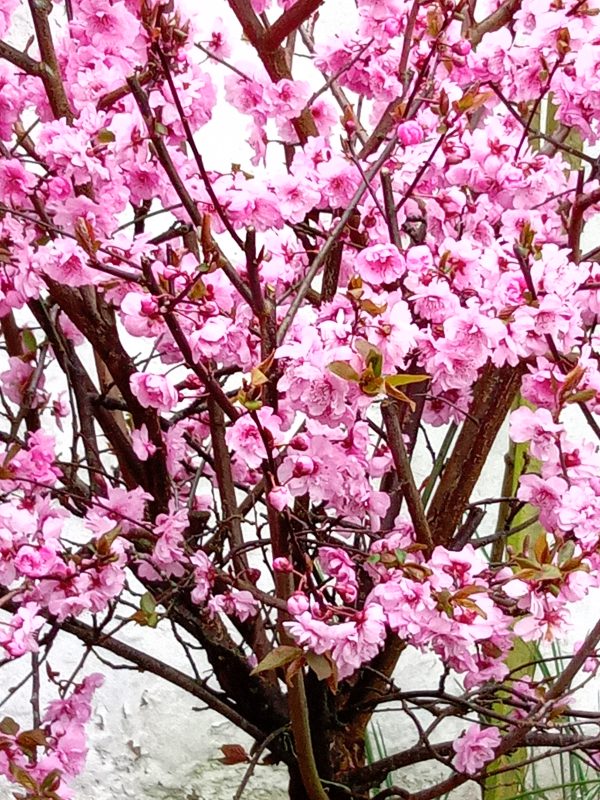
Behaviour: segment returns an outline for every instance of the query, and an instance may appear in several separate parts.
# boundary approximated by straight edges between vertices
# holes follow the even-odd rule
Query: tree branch
[[[506,366],[498,368],[489,363],[484,369],[475,386],[468,417],[464,421],[462,428],[432,500],[428,516],[432,539],[435,544],[448,545],[461,518],[495,439],[519,388],[525,365],[514,367]]]
[[[293,80],[284,49],[280,47],[273,48],[269,40],[269,33],[271,29],[264,26],[253,10],[248,0],[228,0],[229,5],[240,23],[246,37],[258,54],[271,80],[277,82],[283,79]],[[310,109],[306,108],[301,112],[300,116],[292,121],[295,130],[301,143],[305,143],[309,137],[317,136],[318,132]],[[301,5],[314,2],[314,0],[300,0]],[[294,9],[289,9],[284,15],[291,13]]]
[[[296,0],[295,4],[282,14],[271,26],[265,36],[265,48],[275,50],[287,37],[291,33],[295,31],[323,4],[324,0]]]
[[[470,30],[469,34],[469,38],[474,48],[478,45],[485,34],[498,30],[505,25],[512,19],[514,12],[520,8],[522,0],[506,0],[499,8]]]
[[[69,124],[74,118],[65,90],[53,41],[49,18],[52,8],[52,0],[28,0],[35,30],[36,37],[42,60],[39,73],[43,81],[53,114],[58,119],[64,116]]]
[[[3,41],[0,41],[0,57],[22,70],[29,75],[38,76],[42,76],[44,71],[43,65],[26,54]]]
[[[137,103],[147,128],[148,135],[154,147],[156,155],[192,222],[198,228],[202,228],[204,223],[203,215],[199,211],[176,169],[163,138],[156,130],[156,120],[152,111],[146,94],[142,88],[138,75],[127,78],[127,83]],[[222,269],[240,294],[250,305],[252,300],[250,292],[234,268],[224,256],[217,244],[213,241],[213,245],[219,256],[218,266]]]
[[[402,436],[402,432],[398,416],[398,407],[396,401],[384,401],[381,406],[382,415],[387,434],[387,441],[391,451],[398,478],[398,491],[401,492],[406,501],[411,520],[414,526],[416,541],[426,547],[428,554],[432,553],[434,542],[412,471]]]
[[[61,629],[73,635],[91,647],[100,647],[132,663],[136,664],[141,671],[149,672],[175,685],[199,699],[212,709],[227,719],[257,741],[265,740],[265,732],[248,721],[233,707],[219,698],[201,683],[177,669],[123,642],[112,637],[98,632],[87,624],[74,620],[66,620],[59,624]]]

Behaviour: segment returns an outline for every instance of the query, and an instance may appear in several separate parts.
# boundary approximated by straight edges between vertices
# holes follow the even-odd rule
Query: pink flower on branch
[[[131,376],[130,381],[131,389],[143,406],[154,408],[160,411],[170,411],[177,405],[178,399],[178,392],[168,376],[151,373],[137,373]]]
[[[452,762],[453,766],[459,771],[471,775],[475,775],[488,763],[494,759],[495,749],[501,744],[501,735],[496,727],[482,727],[478,724],[472,724],[464,734],[453,743],[453,747],[456,754]]]

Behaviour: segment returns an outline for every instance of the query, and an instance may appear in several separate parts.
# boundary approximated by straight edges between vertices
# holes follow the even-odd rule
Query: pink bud
[[[297,616],[309,609],[309,600],[302,592],[295,592],[288,598],[287,605],[289,613],[295,616]]]
[[[292,505],[292,497],[288,488],[284,486],[276,486],[269,492],[268,497],[269,503],[278,511],[282,511],[283,509]]]
[[[290,442],[289,447],[300,451],[304,451],[308,449],[309,445],[307,436],[303,434],[298,434],[294,436]]]
[[[452,51],[456,54],[461,56],[465,56],[470,53],[472,48],[470,43],[467,39],[462,39],[452,44]]]
[[[273,560],[273,569],[277,572],[286,573],[288,574],[293,572],[293,566],[288,558],[282,557],[278,557]]]
[[[314,461],[309,456],[300,456],[296,462],[293,469],[293,476],[296,478],[302,477],[313,474],[315,467]]]
[[[407,120],[407,121],[400,123],[397,128],[397,135],[400,142],[405,146],[416,145],[423,141],[424,137],[424,132],[420,124],[413,120]]]

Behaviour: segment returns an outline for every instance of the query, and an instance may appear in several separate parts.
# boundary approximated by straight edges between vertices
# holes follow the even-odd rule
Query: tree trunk
[[[333,694],[324,682],[318,680],[310,671],[305,680],[309,708],[313,749],[318,771],[330,800],[348,800],[348,790],[334,784],[344,784],[344,775],[365,765],[365,728],[371,713],[363,713],[348,721],[343,721],[338,718],[338,704],[342,698]],[[289,767],[290,778],[289,793],[291,800],[310,800],[304,788],[299,770],[295,764]],[[347,702],[347,697],[341,702]]]

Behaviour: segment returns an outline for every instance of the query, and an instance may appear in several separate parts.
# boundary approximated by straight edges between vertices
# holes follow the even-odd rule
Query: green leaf
[[[42,782],[41,787],[42,791],[46,793],[50,792],[54,792],[59,787],[61,778],[61,772],[58,770],[53,770],[48,773]]]
[[[425,374],[424,375],[408,374],[402,374],[398,375],[390,375],[385,377],[385,383],[390,386],[395,387],[411,384],[428,380],[430,376]]]
[[[415,411],[416,405],[413,400],[408,397],[405,393],[398,389],[392,386],[391,387],[386,381],[384,384],[385,390],[387,395],[401,402],[408,404],[412,411]]]
[[[334,361],[327,366],[328,370],[337,376],[345,380],[356,382],[359,382],[360,376],[349,363],[341,361]]]
[[[302,648],[296,646],[282,645],[273,650],[265,656],[259,664],[253,669],[251,674],[254,675],[266,671],[274,670],[290,663],[303,654]]]
[[[20,747],[29,750],[34,750],[37,746],[44,747],[47,745],[47,740],[44,731],[40,729],[34,729],[32,730],[24,731],[18,735],[16,740]]]
[[[592,388],[588,389],[581,390],[567,397],[565,402],[569,404],[576,403],[584,403],[589,401],[595,398],[598,393]]]
[[[384,313],[387,308],[387,303],[383,303],[379,305],[375,303],[369,299],[361,301],[361,308],[371,316],[375,317]]]
[[[155,612],[156,606],[156,602],[151,593],[147,591],[142,597],[140,602],[140,606],[141,610],[147,614],[151,614]]]
[[[573,556],[575,549],[575,545],[573,541],[568,541],[563,544],[559,550],[557,556],[557,560],[558,564],[562,567],[570,561]]]
[[[240,400],[241,404],[249,411],[256,411],[262,408],[263,404],[261,400]]]
[[[381,352],[378,348],[367,341],[361,339],[356,341],[355,347],[358,353],[364,358],[366,367],[371,369],[374,375],[379,378],[382,374],[383,364],[383,356]]]
[[[114,133],[108,129],[106,128],[99,130],[95,137],[97,144],[108,144],[114,142],[116,138]]]
[[[38,793],[38,784],[29,774],[25,769],[11,762],[10,767],[10,774],[14,777],[15,781],[29,791],[32,792]]]
[[[37,343],[34,335],[30,329],[26,328],[22,330],[22,338],[24,346],[27,351],[31,353],[35,352],[37,348]]]
[[[316,675],[319,681],[326,680],[332,676],[333,672],[333,666],[331,661],[325,654],[318,654],[308,651],[305,656],[308,666]]]

